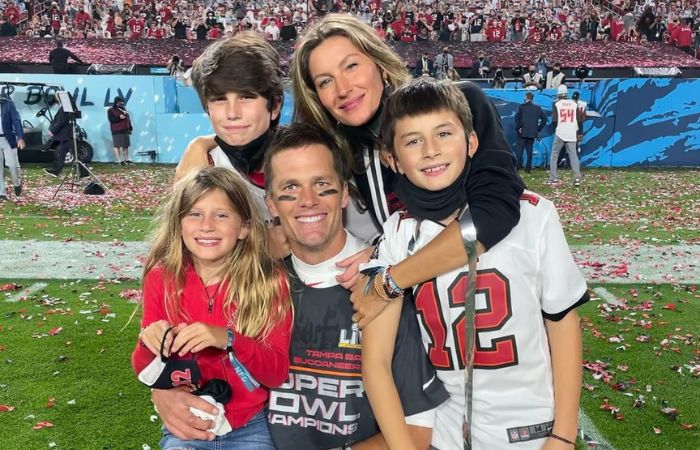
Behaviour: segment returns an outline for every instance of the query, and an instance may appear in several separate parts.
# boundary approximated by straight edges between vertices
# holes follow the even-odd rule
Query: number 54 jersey
[[[521,220],[509,235],[479,258],[477,265],[476,298],[476,346],[474,368],[472,441],[474,449],[513,448],[540,448],[551,430],[554,413],[553,383],[548,341],[543,319],[560,320],[572,309],[588,300],[586,283],[570,252],[554,205],[539,195],[526,191],[520,199]],[[438,408],[433,433],[433,446],[441,450],[462,448],[462,418],[464,413],[465,357],[465,301],[467,282],[466,266],[416,286],[413,291],[423,343],[440,379],[450,394],[450,399]],[[419,220],[403,212],[396,212],[384,225],[384,238],[380,243],[377,262],[384,265],[397,263],[429,242],[444,229],[444,225],[428,220]]]

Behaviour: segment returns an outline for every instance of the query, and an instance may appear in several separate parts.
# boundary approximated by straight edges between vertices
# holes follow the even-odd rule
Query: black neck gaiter
[[[460,175],[450,186],[438,191],[431,191],[416,186],[404,175],[397,175],[393,187],[393,191],[398,198],[404,203],[409,213],[421,219],[429,219],[435,221],[443,220],[462,207],[467,203],[466,182],[468,177],[470,160],[468,158],[465,167]]]
[[[227,156],[234,167],[242,173],[249,175],[253,172],[261,168],[264,157],[265,149],[267,148],[268,140],[272,134],[269,128],[257,138],[244,145],[236,146],[229,145],[218,136],[215,136],[215,141],[222,150]]]

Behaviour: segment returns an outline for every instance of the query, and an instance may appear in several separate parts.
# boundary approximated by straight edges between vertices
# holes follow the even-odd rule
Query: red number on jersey
[[[561,109],[561,108],[558,110],[559,114],[559,122],[566,123],[574,122],[574,110],[572,109]]]
[[[435,280],[420,284],[415,296],[416,307],[422,324],[430,336],[431,342],[428,347],[428,356],[437,370],[449,370],[462,369],[466,366],[465,355],[465,314],[463,310],[450,325],[455,342],[447,343],[447,324],[443,315]],[[485,296],[486,307],[476,311],[476,332],[492,332],[501,329],[512,316],[511,300],[508,281],[501,273],[494,269],[478,271],[476,292]],[[517,348],[514,335],[509,335],[498,338],[491,338],[491,347],[481,347],[477,338],[474,367],[478,369],[497,369],[518,364]],[[447,290],[449,308],[462,307],[465,301],[467,282],[466,273],[461,273]],[[456,367],[450,348],[456,349],[458,360]]]

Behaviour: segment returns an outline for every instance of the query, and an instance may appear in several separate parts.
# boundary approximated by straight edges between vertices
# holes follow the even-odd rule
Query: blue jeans
[[[160,442],[160,447],[164,450],[226,450],[230,449],[243,450],[276,450],[269,432],[266,411],[263,410],[254,416],[247,424],[240,428],[235,429],[223,436],[216,436],[213,441],[191,440],[181,440],[169,432],[167,428],[163,427],[163,438]]]

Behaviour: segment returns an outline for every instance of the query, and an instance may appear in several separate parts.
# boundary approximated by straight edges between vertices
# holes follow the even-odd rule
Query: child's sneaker
[[[580,179],[575,179],[574,181],[574,185],[575,187],[579,187],[580,185]]]
[[[559,183],[559,180],[557,179],[551,180],[553,179],[549,179],[544,183],[547,185],[555,185]]]

